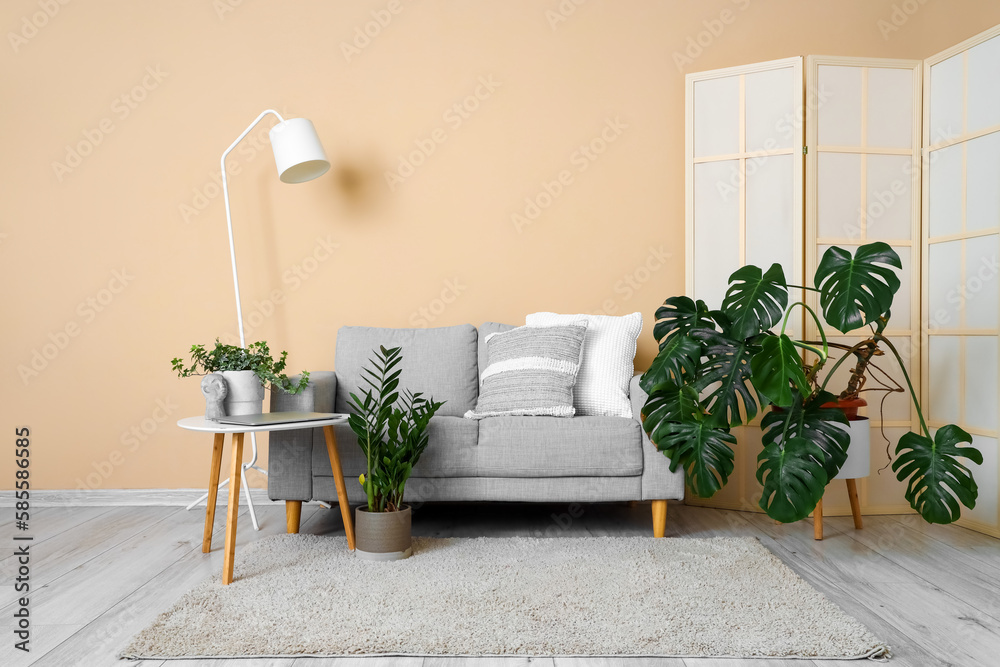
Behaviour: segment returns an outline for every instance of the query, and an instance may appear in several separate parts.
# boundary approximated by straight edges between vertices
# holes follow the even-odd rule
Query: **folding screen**
[[[926,60],[923,138],[925,146],[923,196],[923,260],[925,264],[923,298],[925,329],[923,343],[923,392],[925,411],[932,429],[954,422],[973,435],[975,445],[984,453],[984,464],[972,467],[981,491],[976,509],[963,513],[962,524],[1000,536],[998,505],[998,341],[1000,226],[1000,26]]]
[[[799,58],[688,75],[686,164],[687,294],[719,307],[731,272],[743,265],[781,263],[791,283],[812,276],[823,252],[831,245],[854,247],[876,240],[888,242],[902,258],[901,282],[888,333],[904,357],[905,367],[918,390],[931,429],[955,422],[972,434],[986,461],[973,468],[981,491],[976,509],[964,512],[962,524],[1000,537],[998,418],[1000,411],[1000,75],[1000,25],[925,61],[808,57],[804,76]],[[870,392],[868,416],[873,419],[871,476],[858,485],[864,513],[910,511],[891,469],[878,474],[904,431],[919,428],[916,415],[902,394],[892,394],[879,406],[880,393]],[[761,436],[756,428],[736,429],[740,444],[729,485],[709,501],[688,496],[691,503],[756,510],[760,488],[754,477]],[[830,486],[825,512],[846,514],[849,505],[840,484]],[[893,378],[902,378],[898,365],[883,358],[880,364]],[[848,343],[859,338],[827,330],[832,339]],[[802,168],[803,126],[808,152]],[[810,321],[807,336],[819,334]]]
[[[919,380],[920,190],[920,137],[921,61],[809,56],[806,61],[806,125],[807,144],[805,273],[810,281],[825,250],[835,244],[853,252],[858,246],[875,241],[885,241],[899,254],[903,267],[887,334],[906,361],[906,370],[915,382]],[[915,424],[909,393],[863,392],[870,405],[866,412],[872,423],[871,475],[858,483],[859,496],[864,513],[895,513],[909,510],[900,485],[888,465],[887,447],[894,448],[899,438]],[[845,484],[831,484],[823,506],[828,514],[849,513]],[[831,327],[824,327],[829,341],[851,345],[863,339],[864,331],[845,336]],[[905,387],[898,364],[887,356],[873,362]],[[842,365],[830,387],[836,393],[847,386],[850,364]],[[865,388],[878,388],[882,375],[872,369]],[[810,318],[805,325],[809,339],[818,340],[819,333]],[[819,313],[817,294],[810,291],[808,302]]]
[[[802,272],[802,126],[800,119],[802,102],[802,60],[798,57],[689,75],[687,79],[686,200],[687,258],[686,293],[707,302],[712,309],[720,307],[731,272],[748,263],[768,268],[773,262],[781,264],[790,283],[800,283]],[[712,505],[745,508],[756,504],[755,460],[761,444],[755,429],[737,429],[737,436],[753,444],[737,448],[736,470],[727,487],[711,500]],[[798,334],[801,319],[792,328]]]

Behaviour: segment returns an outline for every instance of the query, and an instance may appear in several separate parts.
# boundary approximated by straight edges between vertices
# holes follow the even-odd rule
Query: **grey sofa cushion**
[[[475,476],[477,472],[476,452],[478,436],[478,424],[474,421],[456,417],[434,416],[428,427],[429,445],[412,471],[411,478],[430,478]],[[357,477],[366,471],[366,461],[353,431],[346,424],[334,426],[338,449],[347,486],[358,485]],[[316,477],[332,477],[329,459],[321,429],[315,429],[314,443],[312,455],[312,468]]]
[[[478,330],[478,367],[480,375],[488,364],[488,349],[485,341],[490,334],[504,332],[516,328],[517,325],[511,325],[493,322],[486,322],[481,325]]]
[[[566,417],[497,417],[480,421],[478,456],[480,477],[559,477],[624,476],[641,475],[643,468],[642,440],[639,423],[632,419],[613,417]]]
[[[349,412],[350,392],[356,392],[361,383],[361,369],[368,365],[373,350],[379,346],[402,348],[402,373],[400,377],[400,390],[406,388],[424,393],[425,397],[446,402],[437,415],[459,417],[476,405],[478,395],[477,330],[471,324],[450,327],[427,329],[400,329],[361,327],[342,327],[338,332],[335,367],[337,378],[336,412]]]

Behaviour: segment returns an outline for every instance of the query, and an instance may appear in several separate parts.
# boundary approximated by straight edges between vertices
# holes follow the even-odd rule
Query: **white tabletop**
[[[177,423],[180,427],[188,430],[215,433],[243,433],[306,429],[343,423],[347,421],[347,414],[332,414],[329,418],[301,422],[268,424],[255,426],[235,424],[228,424],[207,420],[203,415],[181,419]]]

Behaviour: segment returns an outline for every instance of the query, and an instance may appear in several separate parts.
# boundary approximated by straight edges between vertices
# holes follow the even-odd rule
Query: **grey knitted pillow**
[[[584,322],[579,324],[542,327],[522,327],[491,334],[486,339],[488,363],[481,371],[478,403],[475,409],[466,413],[465,418],[478,419],[495,416],[536,415],[570,417],[575,414],[573,406],[573,389],[580,366],[582,352],[587,328]]]

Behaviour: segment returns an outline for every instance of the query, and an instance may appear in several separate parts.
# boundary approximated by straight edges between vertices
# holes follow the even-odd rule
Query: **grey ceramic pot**
[[[222,371],[221,375],[225,378],[227,386],[227,394],[224,400],[226,415],[230,416],[254,414],[262,413],[264,394],[264,388],[260,380],[253,371],[246,370],[244,371]]]
[[[404,559],[412,555],[411,536],[411,507],[404,504],[401,510],[393,512],[369,512],[365,506],[361,506],[356,509],[355,527],[356,537],[356,554],[360,559],[383,561]]]

